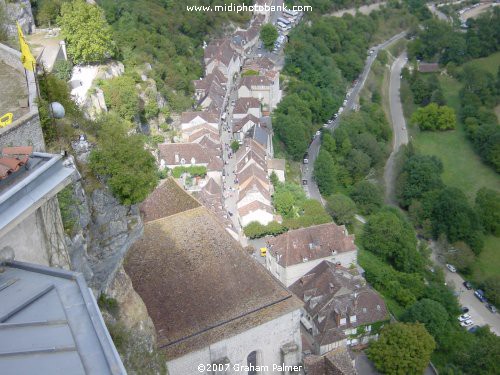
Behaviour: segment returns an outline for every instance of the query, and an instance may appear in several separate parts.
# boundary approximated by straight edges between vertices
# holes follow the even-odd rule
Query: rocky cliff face
[[[17,36],[16,21],[19,22],[24,34],[30,34],[35,24],[31,6],[30,0],[22,0],[12,1],[0,0],[0,6],[3,6],[6,11],[9,23],[7,26],[8,33],[12,36]]]
[[[77,271],[82,272],[90,286],[97,292],[105,292],[109,287],[117,271],[121,266],[123,258],[130,247],[143,233],[143,224],[137,206],[123,206],[104,188],[94,190],[90,193],[85,192],[80,181],[72,185],[73,191],[73,203],[71,207],[71,215],[75,224],[70,234],[66,239],[68,250],[71,260],[72,268]]]

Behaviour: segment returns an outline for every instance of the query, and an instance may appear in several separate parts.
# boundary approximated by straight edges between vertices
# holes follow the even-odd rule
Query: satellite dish
[[[50,105],[50,107],[51,113],[54,118],[59,119],[63,118],[65,115],[65,110],[63,106],[60,103],[56,102],[52,102]]]

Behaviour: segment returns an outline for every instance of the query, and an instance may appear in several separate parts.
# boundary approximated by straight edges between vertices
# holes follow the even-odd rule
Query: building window
[[[257,369],[257,351],[252,351],[247,357],[247,365],[249,368],[248,375],[256,375],[258,374]]]

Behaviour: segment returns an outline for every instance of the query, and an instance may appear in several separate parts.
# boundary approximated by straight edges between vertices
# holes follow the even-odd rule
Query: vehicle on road
[[[470,290],[472,289],[472,285],[471,282],[467,281],[464,281],[463,284],[464,285],[466,289]]]
[[[342,107],[340,107],[338,111],[339,116],[343,111],[345,109]]]
[[[335,120],[338,116],[338,113],[335,113],[334,116]]]
[[[317,132],[316,130],[315,136],[317,137],[321,135],[321,131],[319,129]]]
[[[328,123],[324,123],[326,124],[323,124],[323,128],[327,128],[328,127]]]
[[[470,318],[469,320],[463,321],[459,324],[463,327],[468,327],[474,324],[474,323]]]
[[[471,319],[471,318],[470,314],[466,313],[458,317],[458,320],[461,322],[466,321]]]
[[[461,309],[462,313],[466,313],[469,312],[469,308],[465,306],[462,306]]]
[[[261,249],[260,247],[260,253],[261,257],[265,257],[267,253],[267,249],[266,247],[262,247]]]
[[[488,309],[489,310],[493,313],[496,313],[497,311],[496,307],[495,306],[491,304],[487,304],[486,306]]]
[[[309,162],[308,157],[308,153],[306,152],[303,157],[303,164],[308,164]]]
[[[452,265],[450,264],[446,264],[446,268],[447,267],[449,271],[454,273],[456,272],[456,268]]]
[[[329,124],[333,123],[333,120],[331,119],[326,122]]]
[[[479,289],[475,291],[474,294],[481,302],[486,302],[487,300],[485,296],[484,295],[484,291],[480,289]]]
[[[308,184],[308,183],[307,179],[302,179],[302,185],[304,185],[304,186]]]
[[[343,106],[345,106],[347,104],[347,100],[344,100],[343,102]]]

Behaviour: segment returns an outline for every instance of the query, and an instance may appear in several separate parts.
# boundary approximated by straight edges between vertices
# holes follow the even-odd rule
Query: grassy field
[[[494,75],[496,77],[498,69],[498,67],[500,64],[500,52],[498,52],[486,57],[473,60],[463,65],[473,65],[473,66],[487,71]]]
[[[413,141],[417,150],[425,154],[434,155],[438,156],[442,161],[444,166],[443,181],[448,185],[457,187],[463,190],[472,202],[478,189],[484,186],[496,190],[500,190],[500,176],[494,172],[491,168],[484,164],[473,149],[471,144],[467,138],[462,124],[458,122],[456,130],[444,132],[421,132],[416,129],[412,129],[413,135]],[[458,93],[461,86],[458,81],[450,77],[440,76],[439,79],[448,105],[452,107],[458,112],[459,106],[459,102]]]
[[[500,191],[500,176],[489,167],[483,163],[472,147],[471,143],[466,137],[463,125],[459,121],[456,130],[445,132],[422,132],[412,127],[411,131],[413,138],[413,143],[418,151],[424,154],[435,155],[441,159],[444,167],[443,180],[447,185],[459,188],[466,194],[472,204],[473,204],[477,190],[482,187],[486,187]],[[477,283],[481,282],[485,277],[497,274],[500,267],[500,237],[486,236],[484,248],[473,268],[470,276],[471,280]],[[461,88],[460,82],[453,78],[446,76],[435,76],[439,80],[448,105],[452,107],[458,113],[460,106],[458,94]],[[500,61],[500,52],[488,57],[467,63],[486,69],[495,74]],[[413,103],[408,103],[408,98],[402,95],[403,101],[407,101],[403,104],[407,118],[416,107]]]

